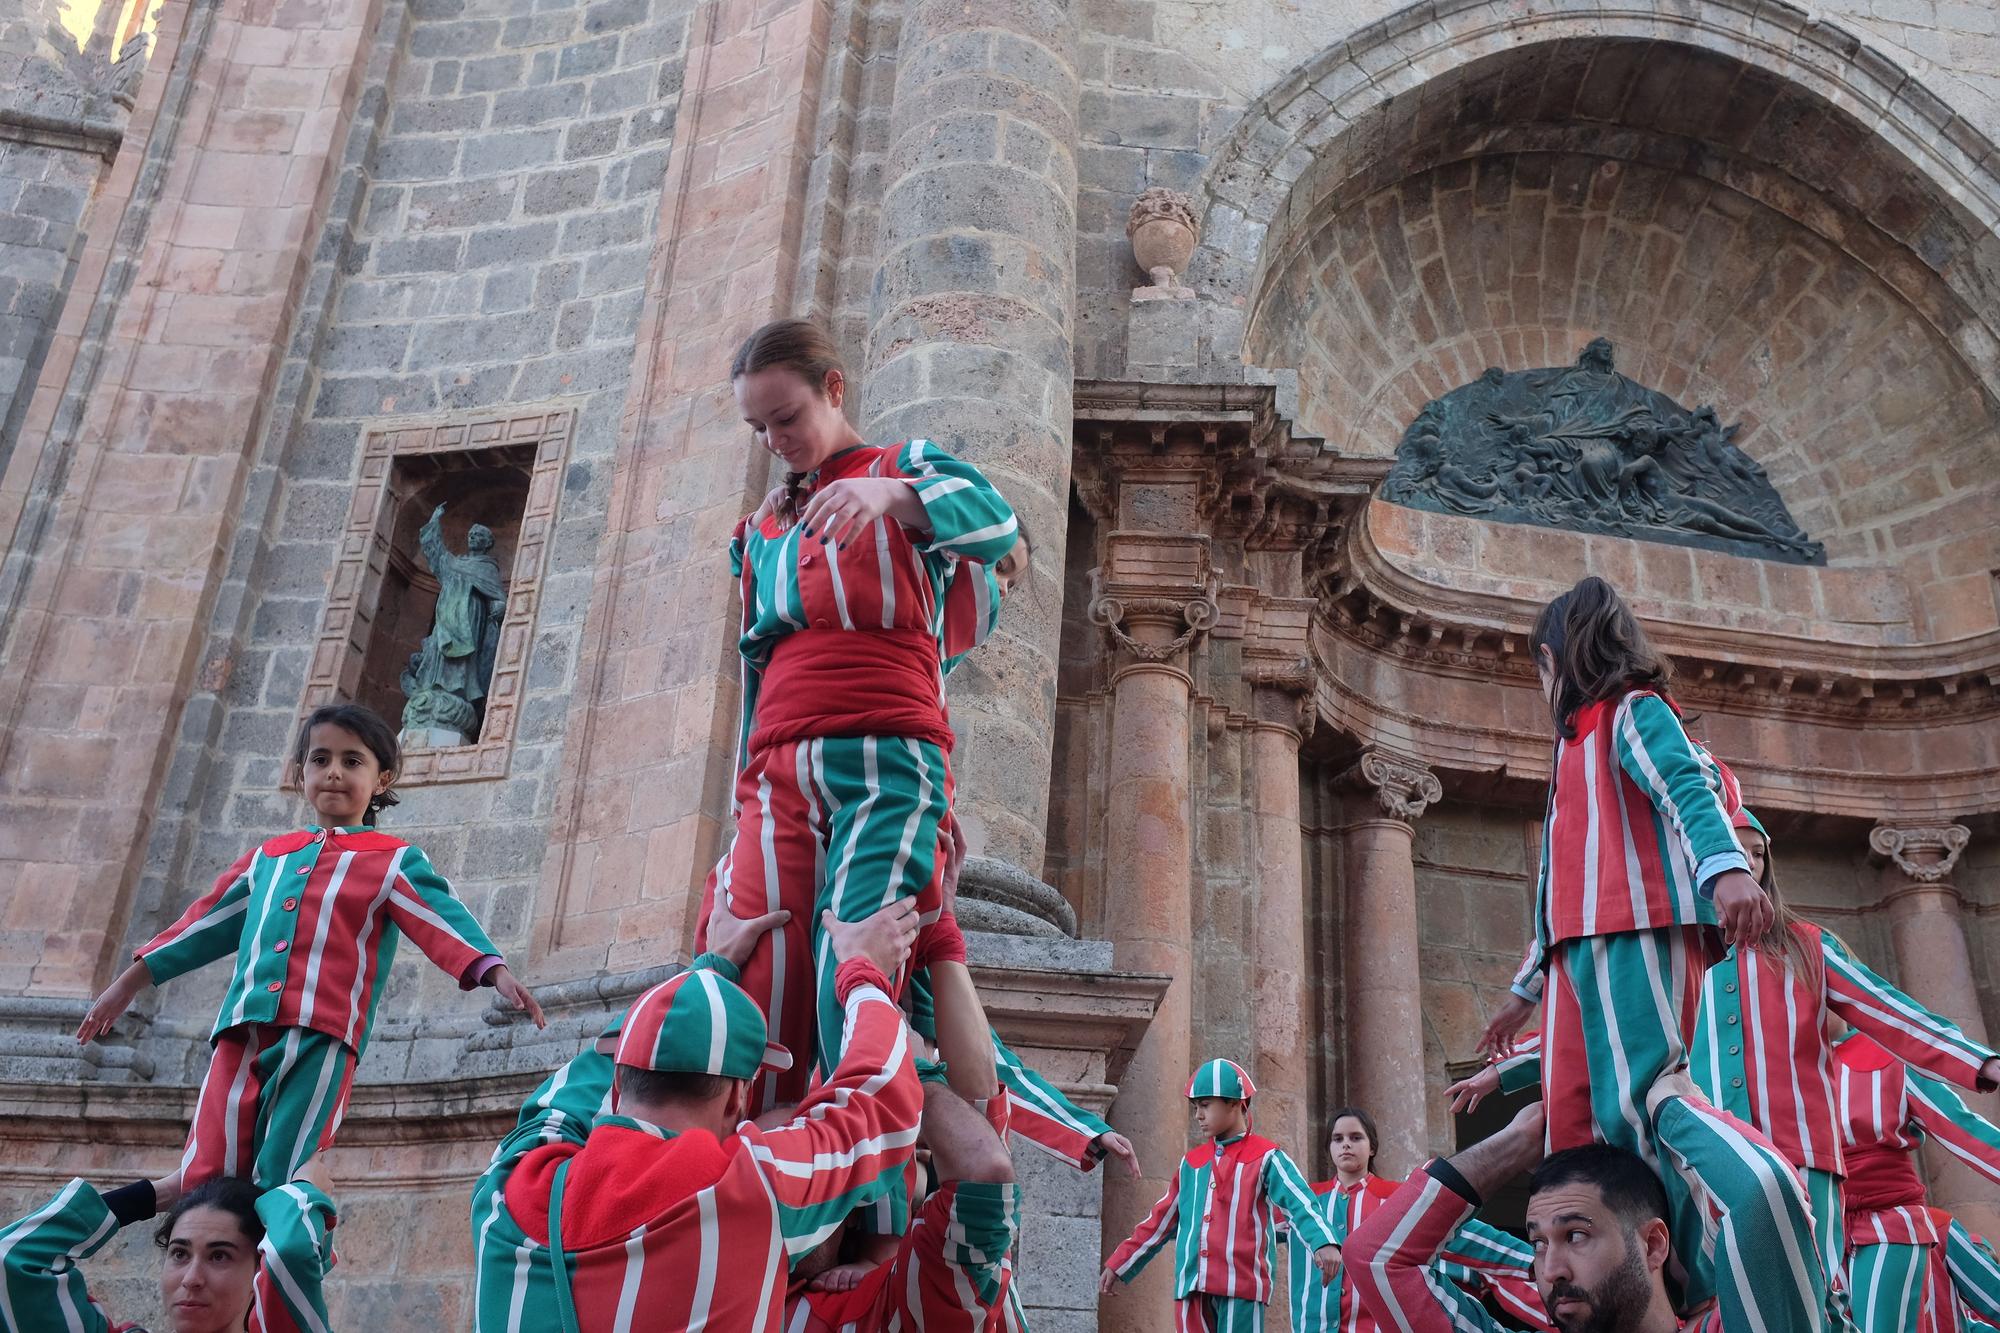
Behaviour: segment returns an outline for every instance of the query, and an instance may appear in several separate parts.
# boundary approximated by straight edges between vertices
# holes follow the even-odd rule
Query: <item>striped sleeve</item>
[[[260,1261],[250,1333],[327,1333],[330,1327],[322,1283],[334,1260],[330,1234],[336,1214],[331,1199],[309,1183],[295,1181],[262,1194],[255,1207],[266,1232],[259,1246]]]
[[[927,553],[944,553],[987,565],[1000,560],[1015,546],[1019,525],[1010,505],[976,467],[951,456],[927,440],[910,440],[898,451],[889,473],[909,482],[923,507],[930,527],[929,536],[916,544]]]
[[[1616,715],[1614,749],[1621,768],[1642,789],[1684,849],[1689,863],[1696,870],[1696,888],[1706,897],[1714,878],[1729,870],[1745,870],[1749,867],[1729,823],[1721,766],[1688,738],[1672,708],[1659,695],[1638,691],[1621,702]]]
[[[1099,1137],[1113,1131],[1106,1121],[1075,1104],[1037,1072],[1027,1066],[994,1033],[993,1040],[999,1081],[1008,1091],[1012,1105],[1012,1133],[1082,1171],[1092,1170],[1103,1155],[1095,1146]]]
[[[190,905],[175,923],[135,951],[135,959],[144,963],[154,984],[160,984],[237,952],[251,889],[250,871],[259,851],[253,847],[220,876],[209,891]]]
[[[1432,1262],[1476,1206],[1425,1169],[1412,1174],[1394,1196],[1370,1214],[1350,1236],[1344,1249],[1343,1272],[1363,1307],[1382,1327],[1410,1333],[1501,1333],[1504,1327],[1476,1303],[1440,1289],[1450,1284],[1432,1269]]]
[[[410,844],[400,853],[396,880],[387,907],[396,926],[443,971],[457,979],[461,989],[472,990],[478,983],[468,975],[472,965],[484,957],[501,955],[470,912],[420,849]]]
[[[1905,1082],[1909,1108],[1924,1132],[1941,1146],[1996,1183],[2000,1183],[2000,1129],[1968,1107],[1950,1086],[1915,1070],[1907,1070]]]
[[[1290,1220],[1293,1236],[1310,1251],[1337,1244],[1302,1172],[1282,1149],[1274,1149],[1265,1156],[1262,1171],[1262,1182],[1266,1197],[1276,1206],[1282,1209]]]
[[[949,675],[964,658],[986,640],[997,626],[1002,604],[1002,595],[992,565],[962,561],[953,567],[943,595],[940,638],[941,674]]]
[[[107,1333],[111,1324],[103,1311],[92,1302],[78,1263],[104,1246],[118,1231],[118,1223],[99,1192],[79,1177],[71,1181],[37,1209],[0,1230],[0,1327],[11,1333]]]
[[[837,984],[846,1016],[841,1061],[834,1071],[800,1106],[789,1124],[761,1133],[746,1132],[753,1154],[769,1180],[788,1254],[795,1257],[817,1247],[852,1210],[882,1197],[895,1175],[913,1155],[923,1102],[906,1026],[878,970],[857,960],[841,965]]]
[[[1958,1298],[1976,1317],[1989,1322],[2000,1323],[2000,1261],[1989,1246],[1954,1218],[1949,1224],[1945,1245],[1946,1263]]]
[[[1489,1292],[1509,1317],[1537,1330],[1553,1328],[1532,1276],[1533,1248],[1520,1238],[1474,1218],[1466,1220],[1449,1238],[1438,1264],[1445,1275],[1464,1285]]]
[[[1531,939],[1521,964],[1517,969],[1510,984],[1510,992],[1531,1003],[1540,1003],[1545,985],[1545,970],[1546,958],[1543,944],[1538,933]]]
[[[1502,1093],[1510,1094],[1539,1087],[1541,1080],[1541,1061],[1542,1033],[1532,1032],[1517,1040],[1513,1053],[1492,1062],[1498,1067],[1500,1080],[1499,1087]]]
[[[1119,1280],[1129,1282],[1138,1275],[1157,1253],[1175,1238],[1178,1225],[1180,1171],[1177,1167],[1166,1192],[1128,1238],[1118,1246],[1106,1263]]]
[[[1827,1005],[1842,1017],[1880,1043],[1908,1066],[1967,1088],[1979,1088],[1981,1067],[1997,1053],[1993,1049],[1967,1036],[1955,1023],[1926,1009],[1853,957],[1832,933],[1819,931],[1825,963]]]

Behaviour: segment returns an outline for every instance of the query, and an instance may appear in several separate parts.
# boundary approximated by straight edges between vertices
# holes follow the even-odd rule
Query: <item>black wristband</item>
[[[112,1190],[102,1196],[107,1206],[121,1227],[150,1219],[157,1214],[157,1197],[151,1180],[140,1180]]]
[[[1473,1188],[1460,1171],[1446,1158],[1436,1158],[1423,1169],[1448,1189],[1476,1207],[1483,1202],[1480,1192]]]

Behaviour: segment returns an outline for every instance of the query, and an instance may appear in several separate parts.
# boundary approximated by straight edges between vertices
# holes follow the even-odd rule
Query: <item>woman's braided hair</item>
[[[844,364],[832,339],[817,325],[807,320],[785,319],[767,323],[750,334],[739,347],[731,363],[731,380],[766,369],[783,368],[794,372],[818,393],[825,395],[827,375],[837,372],[845,376]],[[789,526],[798,520],[808,473],[787,471],[777,515],[781,525]]]

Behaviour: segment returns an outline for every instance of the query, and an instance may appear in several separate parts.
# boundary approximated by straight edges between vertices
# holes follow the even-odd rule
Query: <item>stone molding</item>
[[[300,711],[301,718],[318,704],[354,697],[376,612],[375,604],[390,557],[390,477],[397,458],[457,454],[503,447],[533,450],[530,480],[510,573],[506,611],[479,740],[469,746],[406,749],[399,780],[403,785],[498,778],[508,771],[550,537],[554,530],[563,469],[575,427],[575,411],[543,408],[504,416],[401,424],[369,431],[362,451],[359,478],[322,615]]]
[[[960,873],[956,913],[961,926],[969,931],[1048,938],[1075,938],[1079,932],[1075,911],[1056,889],[1008,861],[986,856],[968,856]]]
[[[1970,841],[1970,830],[1963,824],[1939,825],[1878,825],[1870,831],[1869,842],[1873,852],[1891,862],[1908,877],[1922,884],[1937,885],[1947,880],[1959,857]]]
[[[1214,579],[1190,590],[1191,595],[1184,596],[1126,592],[1127,587],[1142,589],[1148,585],[1118,584],[1115,592],[1107,588],[1103,566],[1089,571],[1090,599],[1086,612],[1087,619],[1105,629],[1114,643],[1142,662],[1160,663],[1172,660],[1215,626],[1219,615]],[[1180,626],[1179,632],[1162,644],[1135,637],[1126,627],[1128,622],[1135,625],[1149,622]]]
[[[1880,647],[1641,617],[1650,636],[1674,658],[1680,673],[1675,695],[1690,704],[1726,705],[1735,711],[1875,723],[1899,721],[1925,725],[2000,716],[2000,631],[1939,644]],[[1529,685],[1535,676],[1525,643],[1541,604],[1537,599],[1462,591],[1411,575],[1386,557],[1363,522],[1350,525],[1339,559],[1320,567],[1321,624],[1372,651],[1437,667],[1467,669]]]
[[[1363,751],[1359,759],[1342,777],[1344,781],[1370,793],[1385,817],[1412,825],[1429,806],[1443,799],[1443,787],[1434,772],[1419,760],[1372,747]]]

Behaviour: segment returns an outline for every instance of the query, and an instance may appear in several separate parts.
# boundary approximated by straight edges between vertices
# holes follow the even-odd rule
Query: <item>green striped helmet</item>
[[[1247,1073],[1234,1062],[1224,1059],[1215,1059],[1204,1064],[1195,1071],[1188,1084],[1186,1096],[1190,1099],[1211,1097],[1247,1101],[1255,1096],[1255,1087]]]
[[[740,987],[714,971],[695,969],[679,974],[645,992],[628,1012],[614,1059],[618,1065],[665,1072],[698,1073],[748,1080],[762,1068],[790,1069],[791,1057],[782,1047],[769,1044],[766,1020],[754,1001]]]

